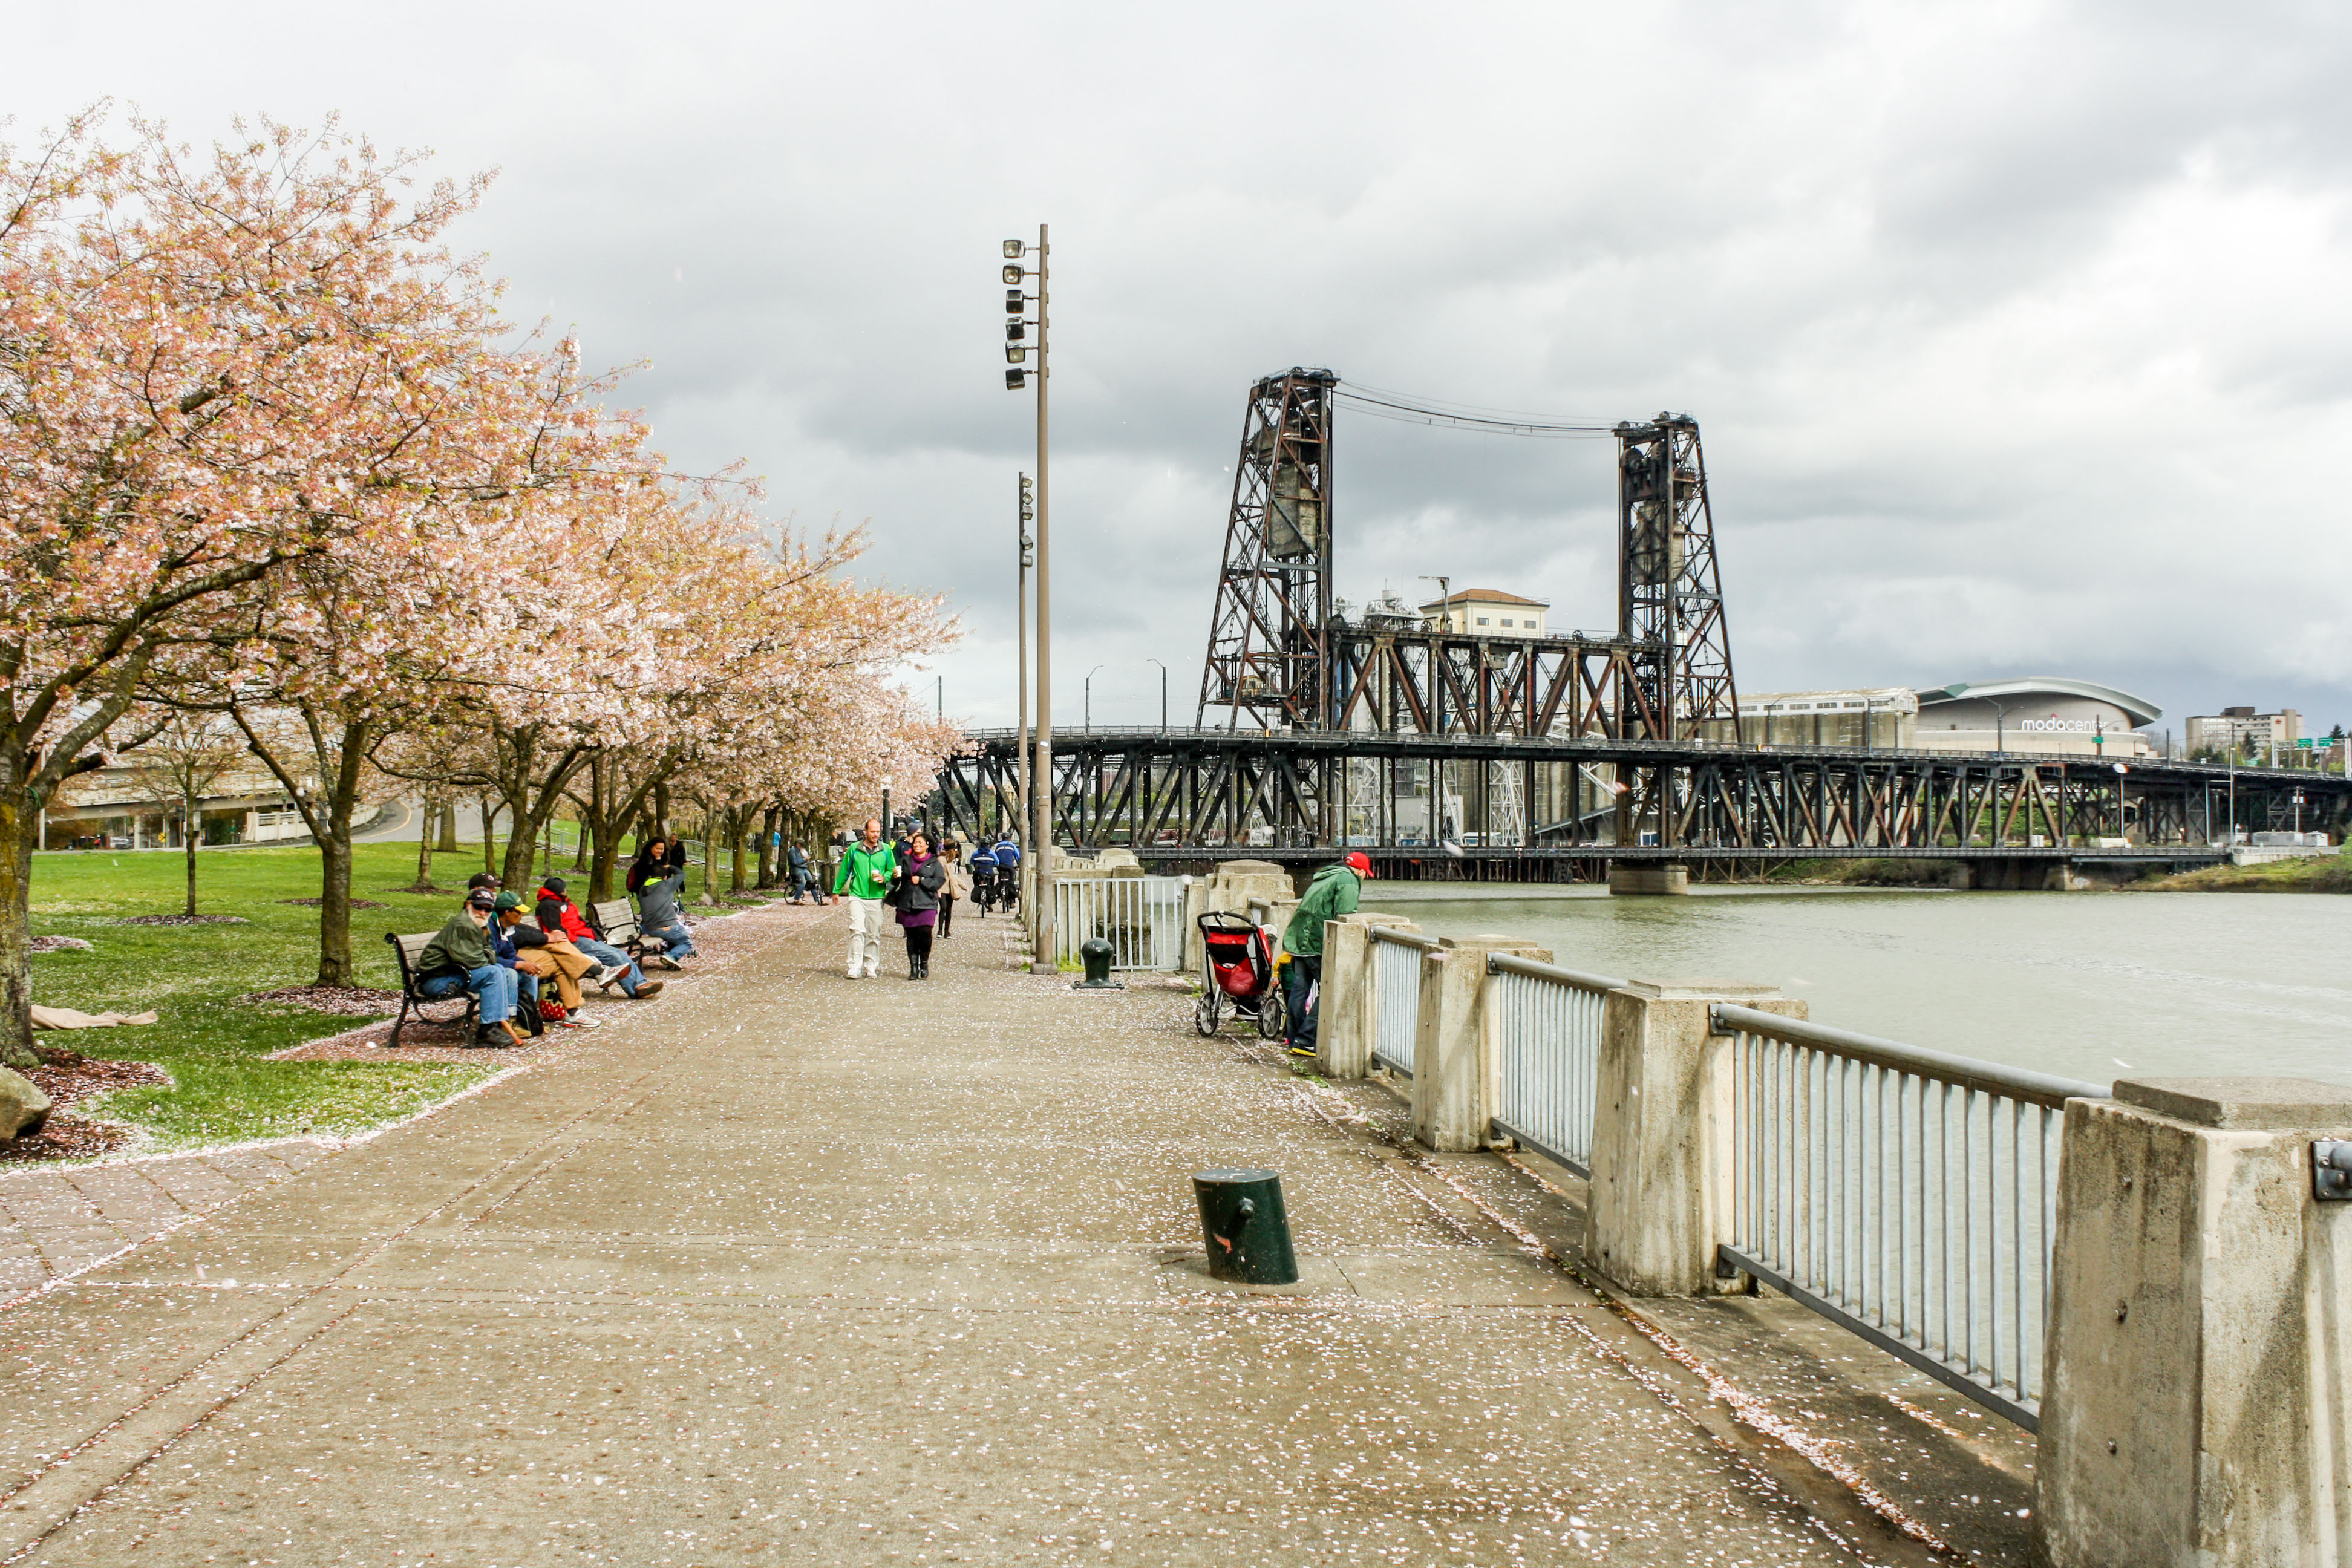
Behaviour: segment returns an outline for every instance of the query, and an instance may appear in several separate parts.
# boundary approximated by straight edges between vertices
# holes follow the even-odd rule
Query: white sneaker
[[[586,1029],[602,1027],[600,1021],[583,1015],[573,1015],[565,1021],[572,1026]]]
[[[625,966],[604,963],[588,973],[587,978],[593,983],[600,986],[607,986],[626,973]]]

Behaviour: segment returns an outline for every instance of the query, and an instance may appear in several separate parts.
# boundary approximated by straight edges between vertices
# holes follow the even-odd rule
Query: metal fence
[[[1628,984],[1625,980],[1586,973],[1508,954],[1490,953],[1486,962],[1491,987],[1487,1002],[1495,1027],[1497,1099],[1495,1131],[1589,1178],[1598,1076],[1603,999],[1607,992]]]
[[[1113,946],[1113,970],[1176,970],[1181,965],[1184,944],[1185,877],[1055,878],[1052,881],[1056,962],[1077,962],[1079,946],[1093,936],[1101,936]]]
[[[1374,1024],[1372,1055],[1377,1064],[1409,1079],[1412,1075],[1418,1024],[1422,961],[1423,953],[1439,949],[1438,942],[1376,924],[1369,930],[1374,976],[1373,993]]]
[[[1720,1004],[1711,1010],[1717,1030],[1734,1037],[1733,1240],[1718,1249],[1722,1263],[1749,1273],[2028,1429],[2038,1429],[2050,1260],[2054,1234],[2063,1103],[2071,1097],[2106,1098],[2110,1088],[1944,1054]]]

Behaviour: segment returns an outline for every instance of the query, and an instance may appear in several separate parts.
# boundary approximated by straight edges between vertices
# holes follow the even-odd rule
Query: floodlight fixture
[[[1024,363],[1027,358],[1028,351],[1025,346],[1009,345],[1004,352],[1007,363],[1016,364]]]
[[[1018,239],[1008,239],[1003,242],[1003,256],[1008,259],[1017,260],[1023,257],[1025,249],[1024,243]]]
[[[1025,371],[1019,369],[1008,369],[1005,374],[1006,389],[1011,390],[1022,390],[1025,384]]]
[[[1017,285],[1024,281],[1024,270],[1019,265],[1007,265],[1002,270],[1003,281],[1008,285]]]
[[[1019,289],[1008,289],[1005,297],[1005,308],[1008,312],[1018,314],[1025,310],[1026,299]]]
[[[1026,336],[1026,322],[1020,319],[1007,321],[1005,330],[1007,342],[1023,342]]]

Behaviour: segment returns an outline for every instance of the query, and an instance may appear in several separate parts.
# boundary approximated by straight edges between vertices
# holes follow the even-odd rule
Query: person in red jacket
[[[566,879],[550,876],[538,890],[534,915],[542,931],[562,932],[583,954],[620,972],[616,977],[625,994],[632,998],[651,1000],[663,991],[664,982],[646,980],[638,965],[623,952],[600,941],[576,905],[568,898]]]

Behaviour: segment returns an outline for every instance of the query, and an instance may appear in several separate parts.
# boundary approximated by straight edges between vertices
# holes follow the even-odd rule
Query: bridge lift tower
[[[1208,725],[1210,709],[1226,709],[1229,727],[1295,731],[1351,729],[1369,712],[1375,731],[1405,728],[1440,732],[1604,734],[1612,738],[1684,741],[1706,721],[1726,720],[1738,735],[1738,707],[1699,430],[1688,415],[1661,413],[1648,422],[1604,425],[1514,420],[1439,408],[1349,385],[1328,369],[1295,367],[1255,382],[1247,404],[1201,691],[1198,723]],[[1536,638],[1493,637],[1446,629],[1347,625],[1334,616],[1333,435],[1336,410],[1349,402],[1383,416],[1485,432],[1538,437],[1614,437],[1619,454],[1619,626],[1615,636],[1580,633]]]

